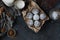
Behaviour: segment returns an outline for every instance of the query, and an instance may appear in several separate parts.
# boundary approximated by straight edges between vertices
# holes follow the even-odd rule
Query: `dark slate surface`
[[[22,16],[18,17],[17,17],[14,27],[15,30],[17,31],[16,38],[12,38],[14,39],[8,37],[7,34],[5,36],[1,37],[1,39],[0,40],[60,40],[60,20],[55,21],[51,20],[47,21],[46,22],[42,28],[38,33],[34,33],[33,31],[29,29],[24,21]],[[54,6],[56,7],[60,7],[60,5],[60,4],[57,2],[57,4],[59,4],[59,5],[56,5]],[[42,6],[42,8],[43,8],[43,7]]]

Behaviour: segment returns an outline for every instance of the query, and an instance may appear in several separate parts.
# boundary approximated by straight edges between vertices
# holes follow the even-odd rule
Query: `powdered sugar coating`
[[[57,20],[58,18],[58,14],[59,16],[58,12],[54,11],[50,14],[50,16],[53,20]]]
[[[34,15],[33,18],[33,20],[39,20],[39,15]]]
[[[35,27],[39,27],[40,23],[39,21],[35,21],[34,24]]]
[[[38,14],[39,12],[39,10],[37,9],[33,9],[32,12],[34,14]]]
[[[33,14],[29,12],[29,14],[28,12],[26,18],[32,19],[33,15]]]
[[[40,19],[43,20],[47,17],[46,16],[43,12],[41,15],[40,13]]]
[[[33,25],[33,20],[28,20],[27,23],[30,27],[31,26]]]

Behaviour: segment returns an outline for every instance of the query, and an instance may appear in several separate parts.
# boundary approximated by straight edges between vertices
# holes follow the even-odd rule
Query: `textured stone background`
[[[38,33],[34,33],[33,31],[28,28],[23,19],[21,15],[19,18],[18,16],[16,22],[14,26],[14,30],[15,28],[17,32],[16,38],[12,38],[14,39],[7,37],[9,36],[4,35],[6,36],[1,37],[1,39],[0,40],[60,40],[60,20],[55,21],[51,20],[47,21],[46,22],[42,28]],[[56,1],[52,0],[37,0],[36,2],[38,3],[36,4],[40,4],[39,5],[47,14],[48,15],[49,10],[50,10],[55,7],[58,7],[56,8],[60,7],[60,0],[54,0]]]

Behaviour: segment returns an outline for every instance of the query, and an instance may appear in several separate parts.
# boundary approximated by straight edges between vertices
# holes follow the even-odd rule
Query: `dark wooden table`
[[[15,25],[14,24],[14,29],[16,29],[17,33],[16,38],[12,38],[14,39],[8,37],[7,34],[0,39],[1,40],[60,40],[60,20],[55,21],[51,20],[47,21],[46,22],[42,28],[38,33],[34,33],[33,31],[29,29],[24,21],[22,16],[18,17],[17,17]],[[40,5],[40,1],[37,1],[37,2],[42,9],[48,14],[49,10],[50,10],[54,7],[58,7],[56,8],[60,7],[60,1],[58,1],[60,0],[56,1],[54,5],[50,7],[46,8],[44,7],[48,6],[46,4],[44,5],[45,4]],[[43,0],[43,2],[44,2],[44,1]],[[41,1],[41,3],[42,3],[42,2]]]

